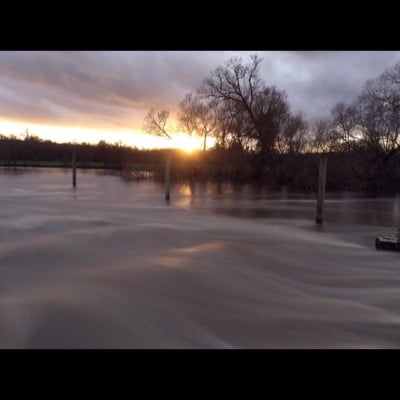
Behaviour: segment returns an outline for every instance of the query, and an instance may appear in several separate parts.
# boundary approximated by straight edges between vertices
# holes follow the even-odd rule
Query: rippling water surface
[[[315,227],[315,196],[273,192],[249,186],[198,184],[181,184],[173,186],[170,204],[163,202],[163,184],[151,182],[129,182],[94,171],[78,171],[78,187],[74,190],[71,184],[71,171],[55,169],[22,169],[15,172],[0,170],[0,348],[331,348],[400,347],[400,253],[375,251],[374,244],[375,235],[394,232],[400,224],[400,198],[368,199],[344,193],[327,196],[325,207],[325,223],[323,227]]]

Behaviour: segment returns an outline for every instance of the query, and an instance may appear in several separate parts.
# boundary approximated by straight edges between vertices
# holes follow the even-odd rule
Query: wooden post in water
[[[325,195],[326,178],[327,168],[327,154],[322,154],[320,159],[319,166],[319,171],[318,190],[317,209],[316,220],[316,224],[323,224],[323,210]]]
[[[170,191],[171,171],[171,155],[169,151],[168,152],[166,158],[165,180],[165,200],[168,201],[170,200]]]
[[[76,186],[76,163],[77,153],[75,149],[73,150],[72,161],[72,182],[74,189]]]

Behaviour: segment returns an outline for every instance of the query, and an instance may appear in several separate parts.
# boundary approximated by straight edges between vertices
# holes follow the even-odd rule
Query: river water
[[[374,250],[375,235],[395,232],[400,224],[400,197],[370,199],[350,193],[328,194],[325,204],[325,224],[321,227],[315,225],[316,195],[292,194],[283,190],[277,194],[258,187],[208,184],[177,184],[172,187],[170,203],[164,201],[164,185],[149,181],[131,182],[93,170],[78,171],[77,188],[73,190],[71,170],[38,169],[0,170],[0,348],[387,348],[400,348],[400,270],[398,253]]]

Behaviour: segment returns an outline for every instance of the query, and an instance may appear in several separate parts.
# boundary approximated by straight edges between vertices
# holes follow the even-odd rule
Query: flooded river
[[[375,251],[374,244],[375,235],[395,232],[400,224],[400,197],[370,199],[348,193],[328,194],[325,204],[325,223],[321,228],[315,225],[316,196],[283,192],[275,193],[257,187],[208,184],[177,184],[172,187],[170,204],[164,203],[164,185],[149,181],[130,182],[92,170],[78,171],[77,188],[72,189],[72,171],[59,169],[21,169],[11,173],[3,168],[0,172],[0,348],[386,348],[400,348],[400,253]]]

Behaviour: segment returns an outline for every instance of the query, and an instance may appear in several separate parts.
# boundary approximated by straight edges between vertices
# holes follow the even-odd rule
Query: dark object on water
[[[375,248],[379,250],[387,250],[400,251],[400,229],[398,229],[398,231],[397,235],[385,236],[380,236],[376,237],[375,244]]]

